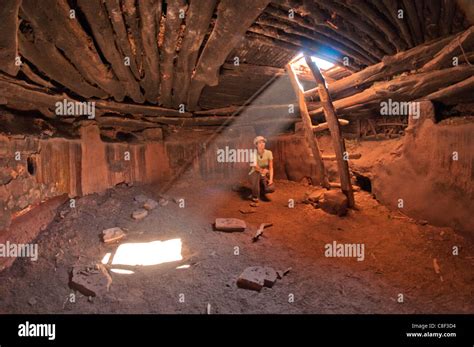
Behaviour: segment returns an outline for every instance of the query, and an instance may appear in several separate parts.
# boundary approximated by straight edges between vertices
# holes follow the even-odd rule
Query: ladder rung
[[[328,123],[326,122],[322,123],[321,123],[315,126],[313,126],[313,132],[317,132],[322,131],[328,129]],[[338,119],[339,124],[340,126],[344,126],[349,124],[349,121],[344,119]]]
[[[292,59],[288,64],[290,64],[290,65],[295,63],[305,57],[304,56],[303,54],[300,55]]]
[[[318,89],[316,86],[315,88],[314,88],[304,91],[304,96],[307,97],[311,96],[316,93],[317,93]]]
[[[359,153],[353,153],[355,154],[350,154],[348,155],[348,159],[359,159],[361,158],[361,154]],[[334,155],[323,155],[322,158],[324,160],[336,160],[336,156]]]

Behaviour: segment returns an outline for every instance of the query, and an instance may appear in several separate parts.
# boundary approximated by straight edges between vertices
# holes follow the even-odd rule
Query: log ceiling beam
[[[316,31],[305,28],[298,28],[288,24],[289,23],[282,22],[271,17],[263,14],[257,19],[256,23],[265,26],[272,27],[277,29],[282,30],[286,33],[296,35],[303,38],[318,42],[328,47],[332,47],[339,52],[340,52],[341,56],[345,55],[346,56],[351,57],[360,64],[369,65],[371,64],[371,61],[364,55],[341,43],[337,41],[320,34]]]
[[[53,43],[46,39],[36,26],[38,23],[34,21],[36,19],[25,16],[26,20],[31,20],[30,25],[36,25],[31,27],[33,33],[28,33],[28,27],[25,28],[25,33],[19,32],[19,45],[20,53],[29,61],[33,63],[36,68],[52,80],[56,81],[77,94],[85,98],[96,97],[101,98],[105,98],[109,95],[102,90],[89,84],[69,61],[60,52]]]
[[[125,90],[127,95],[135,102],[140,103],[144,102],[144,98],[140,91],[139,85],[128,66],[125,63],[125,57],[117,49],[115,42],[115,35],[112,25],[109,20],[108,14],[101,0],[78,0],[78,5],[86,17],[90,26],[95,39],[101,51],[107,60],[111,65],[115,75]]]
[[[196,109],[202,90],[205,85],[214,86],[218,84],[218,74],[220,66],[224,63],[228,55],[234,48],[238,42],[244,35],[246,31],[268,4],[271,0],[243,0],[239,1],[231,0],[221,0],[217,8],[217,19],[212,32],[198,60],[192,80],[190,89],[188,94],[187,107],[191,110]]]
[[[148,102],[154,103],[158,103],[160,80],[160,63],[158,45],[158,34],[160,30],[161,12],[162,12],[161,5],[162,1],[154,0],[142,0],[139,4],[139,13],[140,17],[139,21],[140,25],[141,41],[143,48],[143,64],[144,76],[141,82],[141,85],[145,92],[145,97]]]
[[[123,88],[112,72],[102,61],[90,37],[86,34],[77,20],[70,18],[70,11],[71,9],[65,0],[61,0],[44,2],[40,7],[36,0],[23,0],[21,8],[24,12],[34,23],[36,27],[41,27],[41,31],[46,39],[54,44],[88,82],[99,87],[118,101],[123,101],[125,94]]]
[[[166,107],[170,107],[172,103],[172,94],[174,62],[176,48],[184,16],[179,15],[182,13],[184,14],[187,8],[186,1],[184,0],[175,0],[168,3],[166,14],[166,18],[164,19],[164,34],[163,43],[161,49],[161,64],[160,69],[161,75],[160,98],[160,104]]]
[[[173,106],[177,107],[181,104],[185,103],[188,92],[193,70],[197,61],[200,48],[204,39],[206,33],[209,27],[210,21],[215,9],[217,0],[191,0],[186,18],[186,29],[174,72],[173,85]]]
[[[380,6],[385,5],[387,13],[389,14],[392,21],[397,26],[400,33],[402,37],[405,41],[409,47],[413,47],[414,45],[413,39],[410,32],[405,15],[404,13],[403,18],[399,18],[399,12],[402,8],[400,4],[395,0],[383,0],[379,1],[377,0],[373,0],[372,3],[379,3],[375,6]]]
[[[16,62],[16,57],[18,57],[18,42],[17,35],[19,26],[18,15],[21,0],[3,0],[0,6],[0,70],[14,76],[18,73],[20,66]]]
[[[106,8],[111,21],[116,38],[117,49],[119,49],[122,56],[129,59],[129,65],[135,79],[140,81],[140,74],[134,54],[133,54],[126,27],[120,4],[120,0],[105,0]]]
[[[340,34],[340,33],[325,25],[318,25],[313,21],[308,21],[297,13],[291,18],[289,17],[287,12],[285,10],[269,5],[265,11],[264,14],[276,19],[283,23],[292,23],[295,27],[303,29],[323,35],[328,39],[337,42],[358,53],[365,58],[369,65],[372,63],[376,63],[378,60],[362,47],[359,42],[355,42],[346,36]]]

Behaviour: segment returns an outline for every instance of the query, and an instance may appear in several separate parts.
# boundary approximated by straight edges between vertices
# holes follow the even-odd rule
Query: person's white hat
[[[266,143],[267,141],[265,137],[261,136],[257,136],[257,138],[256,136],[253,142],[254,142],[254,145],[258,145],[256,144],[260,141],[264,141]]]

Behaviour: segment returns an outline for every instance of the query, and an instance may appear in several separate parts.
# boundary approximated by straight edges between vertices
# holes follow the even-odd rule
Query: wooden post
[[[319,184],[324,187],[329,188],[329,184],[321,154],[317,140],[313,132],[313,125],[306,104],[303,92],[300,87],[297,77],[290,64],[287,64],[286,67],[292,85],[298,100],[299,107],[302,120],[305,137],[308,144],[310,148],[317,167],[320,174],[320,180]]]
[[[348,203],[349,207],[354,207],[355,203],[350,177],[348,161],[344,159],[344,155],[347,154],[345,147],[345,143],[341,133],[339,122],[329,94],[326,85],[325,81],[317,65],[312,60],[310,56],[305,55],[305,59],[308,66],[312,72],[318,86],[318,90],[325,117],[331,134],[332,140],[337,162],[341,183],[341,189],[348,199]]]

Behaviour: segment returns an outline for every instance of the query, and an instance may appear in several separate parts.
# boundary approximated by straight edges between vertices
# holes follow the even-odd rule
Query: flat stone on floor
[[[112,228],[106,229],[102,231],[102,238],[104,242],[104,243],[108,243],[112,242],[117,241],[123,238],[125,235],[124,231],[120,228],[118,227],[114,227]]]
[[[110,276],[103,266],[98,265],[95,267],[77,266],[73,267],[72,271],[72,275],[70,284],[71,288],[72,288],[80,292],[84,295],[89,297],[93,296],[97,296],[105,294],[108,290],[112,281]]]
[[[216,230],[221,231],[245,231],[246,227],[246,223],[243,220],[235,218],[216,218],[215,222],[215,226]]]
[[[142,194],[136,196],[135,195],[134,200],[140,204],[142,204],[146,202],[149,198],[146,196]]]
[[[136,220],[141,220],[145,218],[148,214],[148,211],[144,209],[140,209],[135,211],[132,213],[132,218]]]
[[[143,207],[147,210],[151,210],[155,209],[158,205],[158,202],[152,199],[147,199],[144,204]]]
[[[319,203],[321,209],[328,213],[340,216],[346,215],[348,210],[348,201],[346,195],[340,191],[331,190],[324,193],[323,199]]]
[[[240,288],[252,290],[259,291],[265,286],[271,288],[275,283],[278,277],[277,272],[273,268],[269,267],[254,266],[246,268],[237,280],[237,286]]]

